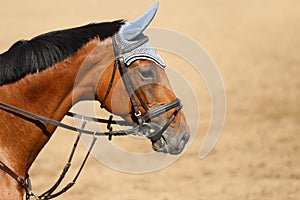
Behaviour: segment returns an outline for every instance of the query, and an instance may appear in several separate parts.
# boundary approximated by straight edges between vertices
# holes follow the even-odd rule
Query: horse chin
[[[163,138],[162,136],[159,140],[152,142],[152,146],[153,150],[158,151],[156,152],[168,153],[172,155],[177,155],[181,153],[184,150],[185,146],[189,139],[190,135],[188,132],[185,132],[181,137],[180,139],[172,138],[174,139],[169,139],[168,135],[167,134],[163,134]]]
[[[160,138],[160,139],[154,142],[152,142],[152,146],[153,150],[157,151],[158,152],[168,153],[168,147],[164,139],[162,138]]]

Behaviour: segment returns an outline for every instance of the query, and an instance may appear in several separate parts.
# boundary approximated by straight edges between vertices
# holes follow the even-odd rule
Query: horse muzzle
[[[189,131],[184,128],[185,127],[180,127],[177,131],[170,127],[160,135],[160,132],[160,131],[164,128],[156,123],[151,122],[144,125],[143,124],[142,130],[143,134],[149,138],[152,142],[152,149],[158,152],[168,153],[172,155],[176,155],[181,153],[185,147],[186,143],[189,141],[190,135]],[[158,135],[161,137],[155,137]],[[176,134],[174,133],[177,132]],[[155,138],[157,139],[152,139]]]

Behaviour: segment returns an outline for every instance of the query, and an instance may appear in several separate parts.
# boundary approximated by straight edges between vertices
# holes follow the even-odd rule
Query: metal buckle
[[[133,114],[137,117],[140,117],[141,115],[141,111],[140,110],[136,113]]]

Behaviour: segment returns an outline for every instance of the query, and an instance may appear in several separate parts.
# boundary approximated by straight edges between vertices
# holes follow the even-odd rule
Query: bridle
[[[102,119],[84,116],[68,112],[67,115],[73,117],[82,119],[82,124],[80,128],[73,126],[42,116],[29,112],[7,104],[0,102],[0,109],[4,111],[16,114],[22,116],[26,119],[35,120],[40,123],[42,122],[66,129],[78,132],[77,138],[75,142],[67,163],[64,168],[57,182],[46,192],[38,196],[32,192],[30,179],[28,174],[25,178],[18,175],[0,160],[0,169],[5,172],[18,182],[25,191],[26,193],[26,199],[29,200],[31,196],[38,200],[46,200],[54,198],[65,192],[72,187],[75,183],[97,139],[97,136],[108,136],[110,141],[113,136],[136,135],[145,136],[153,142],[157,141],[161,139],[166,143],[163,133],[173,121],[182,107],[181,101],[177,98],[170,102],[150,109],[140,96],[139,92],[135,89],[134,85],[129,76],[126,76],[127,71],[127,67],[122,56],[118,56],[115,60],[111,79],[104,98],[100,102],[102,107],[104,106],[108,96],[111,91],[112,86],[117,69],[118,69],[122,77],[123,82],[130,99],[132,110],[131,116],[133,123],[121,120],[113,120],[111,115],[108,120],[106,119]],[[75,151],[80,138],[82,134],[86,134],[93,135],[93,139],[86,156],[72,182],[71,182],[58,192],[54,193],[66,175],[70,166]],[[103,123],[107,124],[108,132],[98,132],[83,129],[88,121]],[[149,123],[151,120],[173,109],[175,109],[168,119],[163,127],[155,126]],[[113,131],[111,124],[116,124],[122,126],[133,126],[129,129],[119,130]],[[142,114],[138,106],[136,99],[138,100],[143,108],[146,112]],[[49,137],[51,136],[47,135],[45,136]]]
[[[150,139],[153,143],[163,137],[163,133],[168,127],[172,122],[180,110],[181,110],[182,106],[180,99],[176,98],[176,99],[168,103],[158,106],[154,108],[150,109],[144,101],[128,75],[126,73],[128,72],[127,67],[122,56],[120,56],[115,59],[114,67],[108,88],[104,97],[100,102],[102,107],[104,106],[107,98],[111,90],[117,68],[118,68],[122,78],[123,82],[131,103],[132,111],[131,118],[135,125],[143,135]],[[152,127],[148,122],[152,119],[161,115],[175,108],[175,110],[169,118],[167,122],[161,129],[157,130],[157,128]],[[135,96],[140,103],[143,108],[146,112],[142,114],[139,108],[136,99],[133,97]]]

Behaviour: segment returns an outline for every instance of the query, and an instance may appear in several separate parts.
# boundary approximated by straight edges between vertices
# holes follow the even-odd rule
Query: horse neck
[[[40,115],[60,121],[71,107],[75,103],[81,100],[87,100],[94,99],[95,95],[95,80],[98,80],[100,69],[107,66],[112,60],[113,56],[111,37],[101,42],[97,39],[92,40],[81,48],[76,54],[55,65],[44,70],[27,76],[17,82],[0,87],[1,96],[0,101],[4,102],[36,114]],[[20,116],[0,109],[1,120],[0,121],[0,160],[4,162],[20,175],[25,176],[32,163],[49,138],[42,133],[48,132],[51,136],[57,127],[45,123],[41,126],[37,126],[37,124],[29,121]]]

